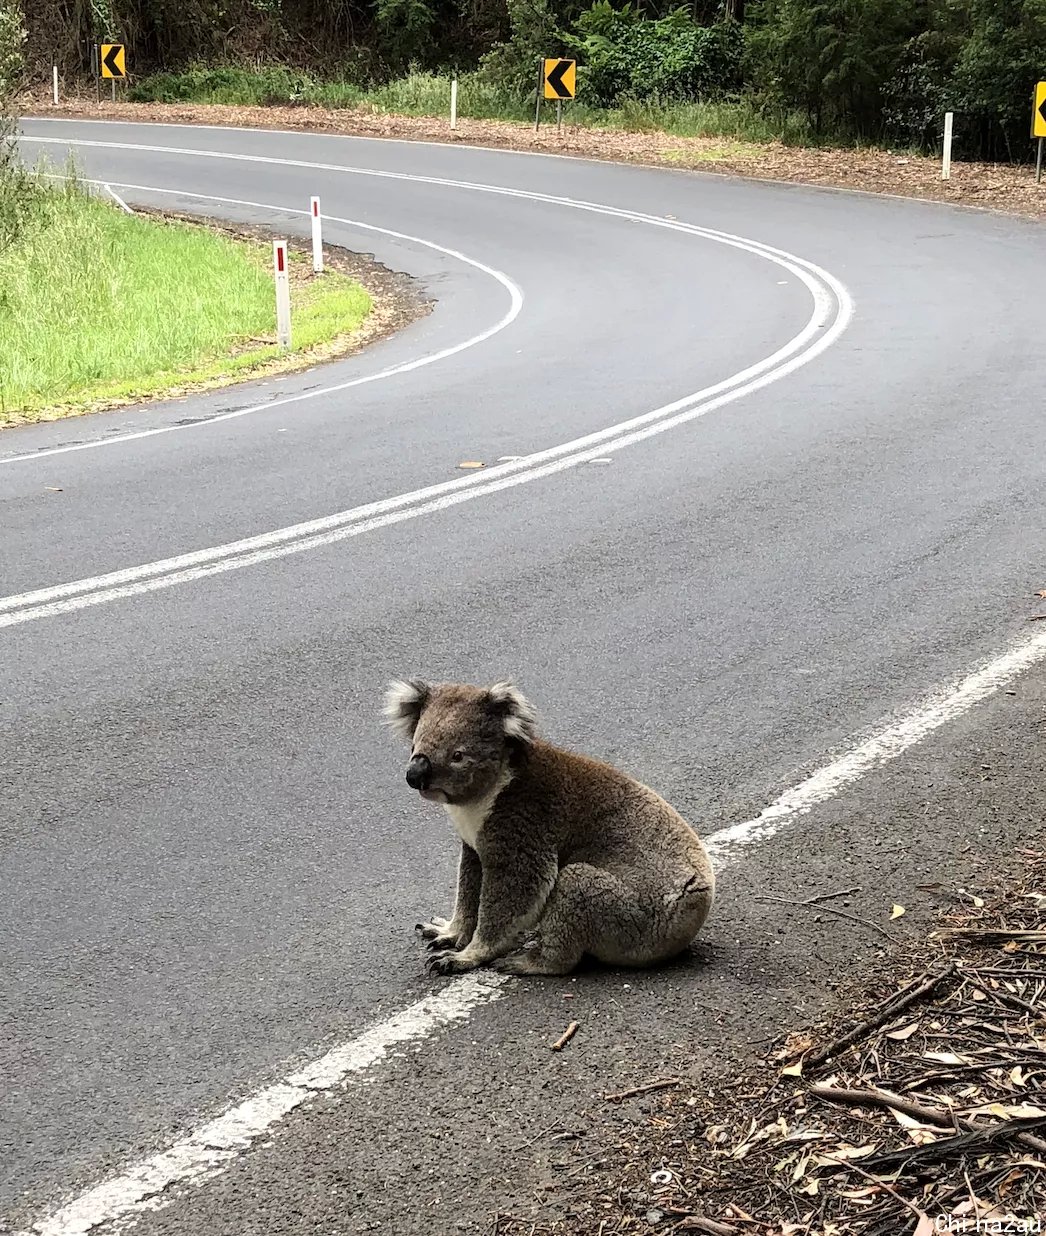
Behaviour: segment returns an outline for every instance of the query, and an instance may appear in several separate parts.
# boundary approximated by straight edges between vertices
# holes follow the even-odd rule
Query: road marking
[[[634,418],[559,445],[472,474],[344,511],[229,543],[62,584],[0,598],[0,628],[67,613],[185,583],[321,547],[426,514],[433,514],[461,503],[546,477],[624,448],[688,422],[785,377],[818,356],[840,336],[850,321],[853,306],[845,289],[834,277],[805,261],[753,242],[729,241],[734,245],[765,257],[795,274],[810,290],[814,303],[811,317],[801,331],[770,356],[720,382]]]
[[[782,257],[803,265],[827,282],[850,303],[849,294],[840,282],[819,267],[784,251],[729,233],[642,213],[571,198],[473,182],[362,168],[346,165],[287,159],[277,157],[121,142],[26,136],[19,140],[38,144],[138,151],[283,166],[420,183],[535,201],[646,224],[701,237],[775,260]],[[322,397],[360,383],[356,382],[308,391],[280,400],[186,425],[174,425],[2,459],[0,464],[26,461],[64,452],[115,445],[160,433],[204,429],[220,421],[307,399]],[[246,201],[122,183],[121,188],[215,201],[267,209],[285,209]],[[437,248],[434,244],[411,237],[400,237]],[[353,226],[370,227],[350,220],[336,220]],[[392,376],[391,372],[374,375],[366,380]],[[810,287],[810,277],[799,275],[801,279]],[[287,213],[304,214],[308,212],[293,209]]]
[[[432,514],[468,500],[534,481],[626,447],[694,419],[783,378],[819,355],[844,332],[854,313],[849,293],[839,280],[813,263],[761,243],[687,224],[669,223],[650,217],[653,223],[752,253],[789,271],[807,287],[813,300],[812,314],[803,328],[774,353],[726,379],[639,416],[545,450],[473,474],[323,517],[236,541],[64,584],[0,598],[0,627],[12,626],[162,589],[313,549],[426,514]],[[248,201],[162,190],[175,194],[228,204],[259,206]],[[177,428],[173,426],[84,446],[106,445]],[[77,448],[73,446],[0,461],[14,462]],[[266,409],[324,392],[320,391],[263,405]],[[120,188],[147,191],[149,187],[120,184]],[[258,409],[252,408],[224,415],[232,418]],[[605,208],[609,214],[622,214],[614,208]]]
[[[510,306],[503,316],[492,326],[460,343],[403,363],[341,383],[300,393],[220,414],[186,425],[173,424],[97,440],[44,449],[0,459],[0,466],[36,460],[70,452],[117,445],[154,436],[211,426],[218,423],[335,393],[372,382],[382,380],[444,360],[486,341],[513,323],[521,312],[524,302],[523,292],[508,275],[465,254],[430,241],[366,223],[327,215],[328,222],[340,223],[420,245],[470,265],[499,282],[509,292]],[[179,197],[237,205],[294,215],[310,215],[308,210],[155,187],[119,184],[120,189],[161,193]],[[108,182],[84,179],[84,183],[102,185],[116,196]],[[52,175],[51,179],[66,179]]]
[[[894,760],[941,727],[958,718],[1046,658],[1046,631],[1022,640],[1001,655],[985,663],[960,680],[938,690],[915,708],[873,734],[840,758],[823,767],[781,795],[755,818],[717,831],[706,840],[709,848],[720,862],[729,862],[741,848],[773,838],[789,821],[828,800],[870,772]]]
[[[192,1187],[228,1169],[263,1134],[311,1098],[328,1091],[383,1060],[392,1046],[429,1037],[441,1028],[468,1019],[476,1008],[502,997],[516,980],[484,972],[452,980],[438,995],[424,999],[340,1045],[298,1071],[248,1097],[176,1143],[84,1193],[21,1236],[81,1236],[101,1226],[119,1222],[121,1229],[145,1212],[177,1200],[158,1196],[173,1186]],[[1046,632],[1026,640],[931,697],[781,795],[754,819],[719,830],[704,839],[718,871],[737,861],[745,848],[766,842],[813,807],[832,798],[870,772],[890,762],[952,720],[958,718],[1046,657]]]
[[[135,213],[129,206],[113,189],[110,184],[102,182],[104,187],[115,202],[124,212],[130,215]],[[98,182],[90,182],[93,183],[100,183]]]
[[[504,995],[505,976],[485,972],[480,975],[467,975],[333,1049],[300,1070],[250,1096],[169,1147],[135,1164],[122,1174],[98,1184],[48,1217],[33,1224],[30,1232],[45,1236],[82,1236],[100,1225],[116,1221],[131,1222],[146,1210],[157,1209],[158,1196],[173,1186],[190,1187],[226,1170],[262,1134],[306,1102],[342,1084],[385,1058],[391,1048],[430,1037],[445,1027],[467,1019],[475,1009]],[[162,1205],[175,1199],[164,1197]]]

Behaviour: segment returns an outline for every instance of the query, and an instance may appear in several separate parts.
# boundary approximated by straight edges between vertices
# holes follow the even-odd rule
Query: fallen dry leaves
[[[683,1088],[661,1095],[658,1107],[638,1119],[633,1135],[589,1169],[582,1156],[564,1183],[562,1201],[573,1217],[545,1222],[504,1215],[497,1219],[498,1236],[609,1236],[613,1233],[701,1232],[724,1236],[926,1236],[936,1230],[1034,1230],[1006,1225],[1046,1217],[1046,853],[1023,851],[1024,875],[992,899],[957,890],[955,908],[945,913],[929,941],[917,946],[918,971],[886,993],[879,987],[821,1035],[795,1030],[715,1102]]]

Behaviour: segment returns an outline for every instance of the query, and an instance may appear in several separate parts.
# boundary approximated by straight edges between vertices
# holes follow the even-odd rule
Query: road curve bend
[[[244,1116],[230,1158],[270,1129],[258,1096],[284,1096],[288,1161],[266,1169],[272,1190],[306,1190],[317,1134],[284,1084],[313,1060],[340,1060],[337,1084],[385,1059],[383,1110],[365,1087],[342,1096],[356,1153],[380,1140],[387,1180],[408,1175],[420,1104],[434,1121],[464,1101],[487,1140],[446,1150],[449,1176],[463,1179],[497,1141],[491,1077],[523,1114],[542,1105],[521,1064],[563,1019],[562,987],[511,982],[462,1003],[426,978],[409,928],[451,896],[455,851],[443,820],[414,802],[402,782],[401,753],[376,724],[382,684],[397,673],[482,681],[512,674],[537,704],[551,738],[622,763],[711,834],[750,821],[791,786],[892,722],[901,734],[828,784],[833,795],[999,687],[999,673],[950,712],[933,694],[1013,650],[1040,569],[1043,375],[1037,323],[1046,262],[1038,224],[923,203],[502,151],[280,132],[26,119],[22,149],[60,166],[67,155],[129,202],[307,233],[309,195],[322,197],[326,239],[416,277],[436,303],[432,314],[360,354],[309,372],[158,404],[6,431],[0,437],[0,706],[6,738],[0,806],[0,1076],[0,1216],[65,1236],[132,1216],[149,1226],[141,1165],[188,1137],[200,1167],[163,1185],[206,1177],[198,1131],[231,1106]],[[928,839],[904,819],[884,820],[876,837],[818,823],[812,792],[771,830],[736,830],[704,962],[657,975],[586,974],[572,990],[594,1012],[571,1076],[555,1075],[570,1102],[653,1061],[715,1009],[722,1042],[735,1041],[792,1002],[812,943],[776,941],[796,963],[753,985],[750,891],[774,879],[790,890],[854,863],[878,871],[887,844],[895,888],[952,865],[975,838],[962,821]],[[249,1230],[229,1199],[182,1222],[186,1231]],[[854,944],[816,940],[824,966],[845,966]],[[388,1228],[413,1233],[409,1199]],[[1045,655],[1037,646],[1008,668],[1011,677]]]

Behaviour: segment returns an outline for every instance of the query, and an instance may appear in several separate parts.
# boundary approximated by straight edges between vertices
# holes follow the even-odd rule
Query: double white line
[[[484,471],[243,539],[99,575],[0,599],[0,627],[14,626],[156,591],[311,550],[411,519],[440,512],[458,504],[544,478],[666,432],[780,380],[817,357],[838,339],[852,319],[853,304],[845,285],[821,267],[785,251],[729,233],[610,206],[489,185],[265,157],[106,142],[77,142],[60,144],[103,146],[263,163],[276,163],[387,178],[423,181],[471,191],[523,198],[651,225],[721,244],[758,256],[788,272],[806,286],[812,298],[812,311],[803,329],[771,355],[724,380],[634,418]],[[219,203],[258,206],[262,204],[171,190],[160,190]]]

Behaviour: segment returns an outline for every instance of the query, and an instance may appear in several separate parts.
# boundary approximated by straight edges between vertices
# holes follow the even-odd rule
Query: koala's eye
[[[457,749],[452,752],[450,759],[451,763],[460,763],[464,762],[466,755],[462,749]]]

